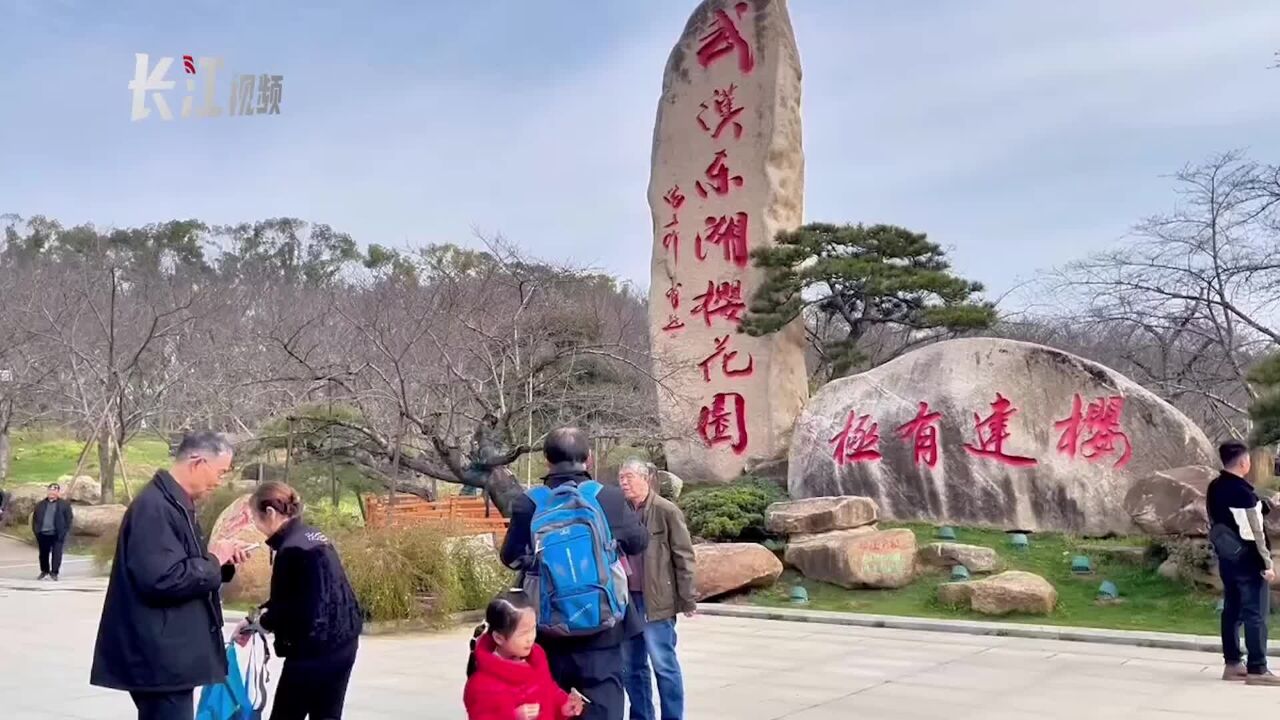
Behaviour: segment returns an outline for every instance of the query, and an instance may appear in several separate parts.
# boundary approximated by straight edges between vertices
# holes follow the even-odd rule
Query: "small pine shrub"
[[[713,541],[759,541],[767,536],[764,526],[764,511],[770,504],[785,499],[785,495],[777,485],[766,480],[745,477],[728,485],[713,487],[705,487],[689,491],[681,497],[679,504],[685,515],[690,532],[694,536]]]

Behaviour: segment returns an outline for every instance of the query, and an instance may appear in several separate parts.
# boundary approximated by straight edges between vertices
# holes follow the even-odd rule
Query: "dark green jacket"
[[[642,513],[642,518],[649,532],[649,542],[644,554],[644,598],[648,621],[654,622],[668,619],[684,612],[696,610],[696,598],[694,581],[695,559],[690,535],[682,511],[673,503],[652,490]]]

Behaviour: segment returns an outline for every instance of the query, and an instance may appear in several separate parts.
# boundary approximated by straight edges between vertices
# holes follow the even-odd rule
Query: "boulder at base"
[[[695,572],[695,587],[698,601],[752,588],[768,587],[777,581],[783,570],[783,564],[775,555],[762,545],[751,543],[703,543],[694,546],[696,563]]]
[[[64,475],[58,479],[62,497],[70,502],[79,504],[94,505],[101,502],[101,486],[99,481],[95,478],[83,475],[74,477],[70,475]]]
[[[1218,474],[1212,467],[1197,465],[1160,471],[1139,479],[1129,490],[1124,499],[1124,508],[1139,528],[1149,535],[1173,535],[1195,537],[1207,536],[1208,524],[1205,496],[1208,485]]]
[[[656,478],[658,482],[658,491],[661,497],[675,502],[680,497],[684,485],[684,481],[676,475],[663,469],[656,472]]]
[[[96,538],[118,534],[119,528],[127,508],[121,504],[108,504],[110,505],[78,506],[73,508],[73,515],[72,534],[76,536]]]
[[[223,598],[235,601],[263,602],[269,598],[271,567],[268,559],[269,553],[265,543],[266,538],[257,530],[252,521],[251,510],[249,502],[250,496],[246,494],[235,499],[218,517],[210,533],[210,547],[222,541],[229,541],[239,545],[263,544],[251,553],[248,561],[238,566],[233,581],[223,586]]]
[[[988,573],[999,569],[1001,564],[998,554],[992,548],[958,543],[936,542],[923,546],[917,555],[921,563],[932,567],[945,568],[962,565],[972,573]]]
[[[1032,573],[1017,571],[1008,571],[983,580],[941,584],[938,590],[940,603],[949,606],[969,606],[973,611],[988,615],[1005,615],[1011,613],[1046,615],[1051,614],[1057,603],[1057,590],[1045,579]]]
[[[1138,479],[1169,468],[1212,463],[1215,451],[1202,431],[1175,408],[1127,378],[1099,364],[1041,345],[991,338],[971,338],[937,343],[907,354],[867,372],[827,383],[811,400],[794,427],[789,464],[789,494],[794,498],[857,494],[874,499],[884,519],[1097,535],[1131,533],[1135,527],[1122,502],[1128,489]]]
[[[5,506],[5,523],[12,524],[29,523],[35,506],[42,500],[46,498],[48,493],[47,486],[38,484],[25,484],[5,490],[10,495]]]
[[[876,523],[878,510],[874,501],[864,497],[844,496],[840,497],[821,497],[775,503],[766,509],[766,527],[769,532],[785,535],[816,533],[855,528]]]
[[[914,577],[916,548],[915,534],[909,529],[867,531],[864,527],[793,538],[785,550],[786,563],[796,568],[804,577],[845,587],[899,588],[909,584]]]

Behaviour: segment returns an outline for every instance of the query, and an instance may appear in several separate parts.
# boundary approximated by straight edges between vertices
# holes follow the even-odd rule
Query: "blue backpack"
[[[536,599],[539,632],[554,637],[593,635],[613,627],[624,619],[629,596],[625,569],[598,495],[603,486],[593,480],[580,485],[571,481],[554,489],[544,486],[531,489],[528,494],[535,506],[530,526],[533,549],[533,568],[525,575],[525,588],[530,597]]]

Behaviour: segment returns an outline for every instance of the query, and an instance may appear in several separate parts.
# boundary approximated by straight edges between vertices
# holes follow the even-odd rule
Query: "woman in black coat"
[[[364,617],[335,550],[324,534],[304,524],[301,518],[302,503],[296,491],[285,483],[269,482],[258,487],[251,500],[255,526],[267,537],[267,544],[274,552],[270,598],[259,621],[263,628],[274,634],[277,654],[286,659],[276,691],[271,720],[328,720],[341,718],[346,691],[355,659]]]

